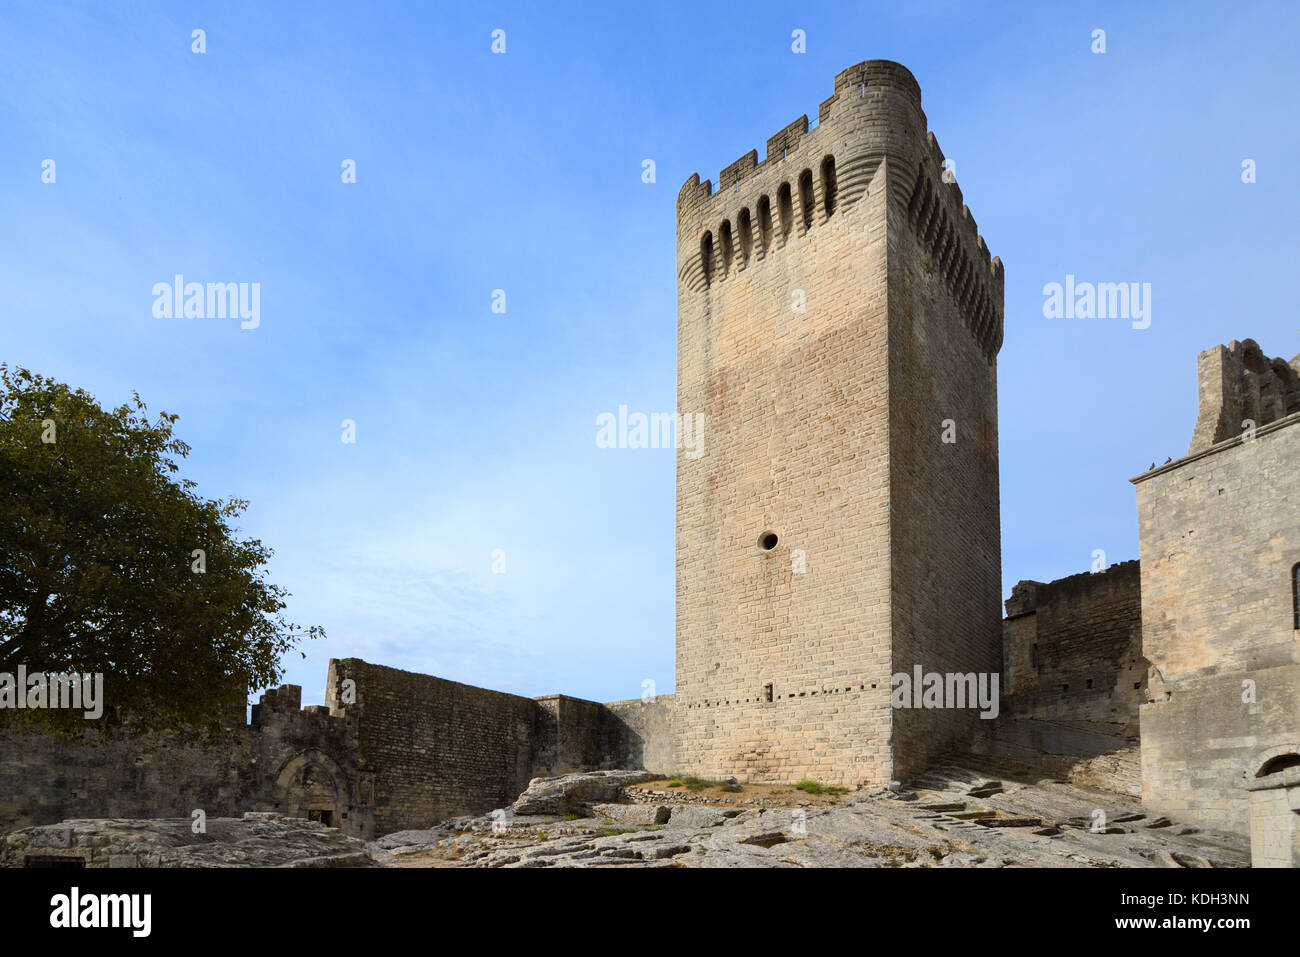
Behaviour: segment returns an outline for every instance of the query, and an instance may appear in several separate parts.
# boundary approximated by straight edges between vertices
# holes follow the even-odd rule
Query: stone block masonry
[[[657,696],[651,699],[634,699],[610,703],[605,706],[608,723],[602,726],[602,765],[617,769],[642,769],[664,774],[676,773],[681,767],[676,726],[676,697],[670,694]]]
[[[1234,341],[1202,352],[1198,358],[1198,417],[1188,454],[1204,450],[1219,442],[1242,434],[1252,423],[1258,427],[1300,411],[1300,355],[1289,361],[1267,357],[1255,341],[1248,339],[1243,342]]]
[[[75,741],[9,722],[0,725],[0,831],[76,818],[188,818],[198,809],[210,818],[236,818],[249,811],[312,819],[367,840],[396,830],[425,828],[451,816],[482,813],[511,804],[533,778],[583,770],[652,767],[665,772],[676,770],[671,697],[606,705],[558,694],[531,699],[350,659],[330,660],[325,705],[300,708],[301,688],[290,685],[266,691],[247,722],[239,702],[210,739],[188,733],[123,734],[108,739],[94,728]]]
[[[354,658],[331,662],[327,701],[331,709],[356,714],[358,769],[373,775],[376,833],[425,827],[435,820],[505,806],[524,789],[532,776],[534,747],[537,740],[540,708],[532,699],[486,690],[433,677],[370,664]],[[356,703],[340,703],[341,681],[355,680]]]
[[[194,732],[123,733],[107,738],[95,727],[73,740],[7,721],[0,725],[0,831],[34,824],[52,824],[67,818],[185,818],[200,810],[209,818],[238,817],[245,811],[277,811],[291,816],[310,817],[358,836],[371,836],[374,827],[368,803],[357,787],[359,776],[356,760],[357,724],[348,717],[318,706],[300,709],[301,688],[290,685],[266,692],[252,710],[252,723],[246,720],[242,701],[222,718],[220,730],[208,737]]]
[[[1290,868],[1300,866],[1300,756],[1300,738],[1288,748],[1289,756],[1267,759],[1246,786],[1250,796],[1251,824],[1251,852],[1252,866]]]
[[[970,730],[975,711],[890,709],[890,675],[920,665],[927,671],[995,674],[1001,659],[996,358],[1002,339],[1003,266],[990,256],[955,183],[944,180],[944,156],[926,127],[917,80],[896,62],[869,61],[840,72],[812,130],[804,116],[770,138],[761,164],[753,151],[722,170],[718,192],[693,174],[678,196],[678,411],[705,413],[711,439],[702,458],[678,458],[676,743],[684,771],[770,782],[808,777],[847,786],[876,785],[923,769],[930,757]]]
[[[1199,451],[1135,477],[1140,528],[1143,653],[1150,663],[1149,701],[1140,708],[1145,805],[1153,809],[1241,833],[1249,820],[1247,786],[1263,752],[1300,740],[1300,483],[1300,412],[1292,412],[1244,433],[1239,426]],[[1215,396],[1224,394],[1222,357],[1253,352],[1234,343],[1201,354],[1201,414],[1192,448],[1198,447],[1206,421],[1219,421]],[[1222,408],[1227,427],[1244,414],[1230,387]],[[1275,370],[1290,364],[1271,359],[1260,366]],[[1266,386],[1261,394],[1280,395]]]
[[[1146,699],[1147,662],[1142,654],[1140,567],[1138,561],[1126,561],[1096,573],[1081,573],[1049,583],[1023,581],[1017,584],[1006,604],[1008,617],[1003,621],[1004,649],[1004,712],[1015,715],[1058,720],[1099,722],[1114,726],[1115,733],[1137,737],[1139,708]]]

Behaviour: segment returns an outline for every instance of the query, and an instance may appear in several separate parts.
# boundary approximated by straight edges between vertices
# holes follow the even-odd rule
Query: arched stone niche
[[[1252,867],[1290,868],[1300,865],[1300,741],[1271,748],[1257,755],[1252,763],[1253,773],[1245,785],[1250,792],[1250,822]]]
[[[274,788],[274,795],[280,813],[290,816],[311,818],[333,827],[346,827],[342,816],[349,806],[347,776],[339,764],[319,749],[307,749],[286,760],[277,773]]]

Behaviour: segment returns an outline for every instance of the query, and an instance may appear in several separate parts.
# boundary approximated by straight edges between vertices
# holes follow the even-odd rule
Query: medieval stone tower
[[[677,458],[677,727],[680,765],[689,772],[771,781],[809,777],[846,786],[877,785],[912,774],[977,720],[975,709],[892,709],[889,680],[895,672],[996,673],[1002,661],[996,361],[1003,335],[1003,269],[989,253],[927,127],[918,84],[906,67],[877,59],[841,71],[813,129],[804,116],[769,138],[763,162],[754,150],[722,170],[717,191],[693,174],[679,193],[677,212],[679,324],[678,411],[706,414],[703,455]]]

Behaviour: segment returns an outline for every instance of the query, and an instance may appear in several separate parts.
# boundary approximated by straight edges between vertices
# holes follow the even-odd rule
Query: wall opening
[[[759,198],[757,205],[761,246],[765,253],[770,250],[773,232],[770,199],[765,195]]]
[[[779,538],[776,532],[769,530],[762,533],[759,538],[758,542],[759,548],[765,551],[770,551],[778,545]]]
[[[723,274],[726,275],[730,270],[733,254],[733,241],[731,224],[729,220],[725,220],[722,224],[720,232],[722,263]]]
[[[835,168],[835,162],[833,156],[827,156],[823,161],[821,167],[821,174],[823,190],[823,201],[825,217],[829,218],[834,212],[836,207],[837,187]]]
[[[307,749],[285,761],[276,777],[275,786],[276,807],[288,816],[306,818],[333,827],[339,826],[341,810],[349,805],[347,776],[337,762],[317,749]]]
[[[1300,562],[1292,566],[1291,575],[1293,606],[1293,629],[1300,630]]]
[[[778,192],[778,205],[781,223],[782,240],[787,239],[793,229],[793,216],[792,191],[789,183],[783,183]]]
[[[706,284],[711,282],[713,270],[713,239],[711,231],[706,231],[701,241],[701,257],[703,268],[704,280]]]
[[[773,701],[773,683],[768,683],[764,685],[764,700],[769,703]]]
[[[741,265],[747,265],[750,259],[752,250],[752,224],[749,209],[741,209],[737,222],[737,228],[739,232]]]
[[[1255,777],[1263,777],[1272,774],[1279,773],[1290,768],[1300,766],[1300,755],[1294,754],[1286,754],[1272,758],[1263,765],[1257,773]]]
[[[804,170],[799,177],[799,191],[803,226],[805,231],[811,228],[813,221],[814,200],[813,187],[813,178],[810,170]]]

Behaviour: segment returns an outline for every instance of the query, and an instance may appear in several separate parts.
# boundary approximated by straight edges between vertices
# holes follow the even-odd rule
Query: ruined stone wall
[[[246,723],[242,701],[211,740],[189,732],[103,736],[93,729],[73,740],[8,721],[0,725],[0,831],[75,817],[188,818],[195,809],[211,817],[238,817],[247,811],[277,812],[292,817],[311,817],[365,839],[408,828],[424,828],[451,816],[483,813],[510,804],[534,777],[605,768],[677,770],[673,696],[605,705],[560,694],[530,699],[349,659],[329,661],[326,705],[300,708],[301,688],[290,685],[265,692]]]
[[[790,780],[805,776],[849,786],[883,784],[892,777],[890,679],[895,657],[996,669],[998,650],[996,414],[991,359],[1001,341],[1001,278],[951,183],[932,195],[915,187],[938,150],[927,140],[917,81],[899,64],[872,60],[841,72],[811,131],[805,116],[770,138],[762,164],[755,150],[722,171],[718,192],[694,175],[683,187],[678,204],[679,322],[678,412],[706,414],[705,452],[699,459],[678,458],[677,561],[677,731],[683,770],[753,780]],[[957,418],[979,441],[951,455],[903,450],[890,429],[911,422],[936,444],[944,417]],[[929,505],[948,491],[973,512],[923,529],[924,519],[899,516],[903,494],[891,495],[891,481],[916,484],[910,502]],[[905,721],[899,748],[921,755],[968,716],[919,715]],[[957,374],[957,383],[901,386],[910,369],[928,376]],[[946,480],[934,474],[957,459],[966,472]],[[894,280],[893,263],[911,262],[914,275]],[[992,624],[971,624],[981,610]]]
[[[1142,654],[1140,562],[1130,561],[1112,565],[1103,572],[1078,574],[1049,583],[1020,582],[1007,603],[1008,618],[1003,623],[1004,655],[1004,709],[1014,715],[1067,720],[1092,721],[1115,725],[1118,733],[1137,735],[1139,706],[1146,700],[1147,663]]]
[[[550,695],[534,699],[539,707],[536,736],[533,747],[532,774],[536,776],[549,776],[587,769],[601,768],[605,759],[602,745],[605,717],[605,705],[564,695]]]
[[[1300,414],[1293,414],[1260,427],[1253,437],[1234,437],[1135,478],[1140,528],[1143,653],[1150,663],[1149,702],[1140,709],[1145,804],[1154,809],[1240,833],[1246,831],[1248,816],[1245,783],[1258,752],[1296,739],[1300,678],[1292,571],[1300,559]],[[1254,701],[1243,700],[1246,681],[1253,682]]]
[[[200,746],[177,734],[128,735],[106,740],[97,729],[89,729],[77,740],[7,724],[0,732],[0,829],[54,823],[69,817],[113,816],[118,817],[189,816],[195,808],[209,809],[214,816],[232,814],[241,797],[240,769],[250,757],[247,739],[238,729],[224,730],[212,744]]]
[[[530,699],[367,663],[357,658],[331,662],[330,706],[356,715],[360,769],[374,776],[374,821],[378,835],[408,828],[426,828],[437,820],[506,806],[526,788],[532,772],[540,705]],[[339,703],[340,681],[355,680],[356,703]]]
[[[355,727],[319,707],[299,711],[300,688],[287,686],[264,695],[251,724],[245,724],[242,704],[211,740],[193,732],[122,733],[108,738],[95,727],[72,740],[9,721],[0,730],[0,829],[58,822],[69,817],[189,817],[200,809],[209,817],[236,817],[249,810],[274,811],[305,816],[309,810],[329,812],[333,825],[363,837],[371,826],[366,811],[353,800],[356,773],[354,761]]]
[[[246,723],[242,702],[224,717],[224,727],[210,740],[190,732],[103,736],[94,729],[73,740],[7,721],[0,725],[0,831],[74,817],[187,818],[197,809],[212,817],[238,817],[248,811],[276,812],[293,817],[311,817],[366,839],[407,828],[424,828],[451,816],[482,813],[507,805],[524,790],[532,777],[595,769],[650,769],[668,773],[678,768],[672,695],[606,705],[558,694],[530,699],[349,659],[329,661],[326,705],[300,708],[301,688],[290,685],[265,692]]]
[[[1248,339],[1243,342],[1232,341],[1226,346],[1218,345],[1198,355],[1198,417],[1188,454],[1196,453],[1226,439],[1240,435],[1252,422],[1256,426],[1268,424],[1300,410],[1300,355],[1288,362],[1284,359],[1267,357],[1254,340]]]
[[[604,706],[605,723],[602,728],[601,750],[603,767],[617,769],[643,769],[664,774],[676,773],[681,768],[675,724],[675,695],[659,695],[650,700],[634,699],[609,703]]]
[[[1036,665],[1037,625],[1036,616],[1031,612],[1027,614],[1023,613],[1003,619],[1003,667],[1000,685],[1004,700],[1009,702],[1019,695],[1033,693],[1038,685]],[[1021,581],[1015,586],[1018,590],[1023,586],[1040,584]],[[1012,603],[1008,602],[1008,612]]]

